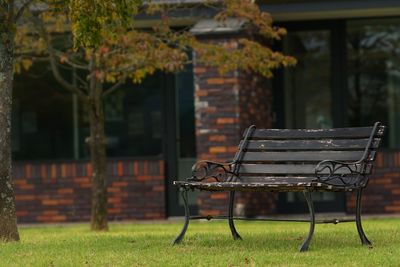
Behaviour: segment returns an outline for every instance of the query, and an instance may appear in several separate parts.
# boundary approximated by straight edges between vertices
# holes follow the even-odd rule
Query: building
[[[196,64],[176,75],[157,74],[139,85],[117,91],[106,103],[106,129],[108,137],[109,173],[109,220],[138,219],[157,219],[181,215],[183,211],[176,189],[172,185],[172,180],[189,176],[191,166],[197,158],[220,160],[231,159],[244,128],[253,123],[261,127],[290,128],[336,127],[369,125],[378,120],[389,126],[382,151],[378,157],[374,174],[364,195],[363,210],[367,213],[400,213],[400,70],[400,2],[394,0],[334,1],[310,0],[260,1],[261,8],[271,13],[277,23],[288,29],[288,35],[277,48],[295,56],[299,62],[297,67],[278,71],[272,81],[238,72],[220,75],[214,69]],[[61,90],[53,90],[55,82],[43,66],[37,65],[29,73],[16,77],[15,86],[13,125],[14,180],[19,222],[85,221],[90,219],[90,180],[91,168],[87,160],[88,152],[83,142],[88,133],[87,119],[76,98]],[[254,194],[239,195],[237,211],[248,216],[283,213],[301,212],[305,209],[296,194]],[[354,195],[321,193],[315,196],[317,210],[327,212],[342,212],[351,213],[354,209]],[[190,198],[191,208],[202,213],[219,214],[226,208],[227,193],[202,193]],[[236,41],[239,29],[216,33],[211,26],[203,21],[194,26],[200,38],[221,42]]]

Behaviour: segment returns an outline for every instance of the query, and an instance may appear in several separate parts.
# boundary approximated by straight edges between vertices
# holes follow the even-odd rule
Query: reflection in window
[[[16,75],[13,94],[12,131],[12,147],[14,159],[64,159],[73,157],[73,139],[72,116],[72,97],[70,93],[64,91],[53,78],[51,73],[45,64],[39,63],[34,65],[30,71]]]
[[[287,128],[332,128],[331,105],[331,73],[330,32],[327,30],[320,30],[316,31],[297,31],[289,32],[284,44],[285,53],[292,55],[299,61],[295,68],[285,69],[285,103],[286,115],[285,122]],[[335,194],[327,192],[313,192],[313,199],[318,202],[324,202],[335,201]],[[290,204],[297,203],[304,200],[304,195],[297,193],[289,192],[281,195],[285,202]]]
[[[127,83],[111,95],[107,96],[104,102],[105,114],[105,127],[107,139],[107,156],[112,157],[151,156],[162,154],[162,141],[161,102],[163,74],[159,73],[146,79],[140,84]],[[89,129],[88,113],[82,104],[79,113],[80,158],[89,158],[89,152],[88,148],[84,141],[90,134]]]
[[[349,96],[348,105],[348,116],[349,124],[356,126],[370,125],[376,121],[380,121],[388,125],[389,137],[384,139],[390,148],[400,148],[400,142],[400,104],[400,19],[386,19],[384,20],[368,20],[352,21],[348,23],[347,36],[348,62],[348,92]]]
[[[191,65],[185,68],[185,70],[180,72],[175,75],[175,82],[176,90],[178,95],[179,133],[179,158],[196,158],[196,151],[195,128],[195,124],[194,93],[194,85],[192,67]]]
[[[84,140],[89,136],[89,128],[88,113],[83,105],[75,105],[76,97],[66,91],[54,80],[51,72],[46,65],[37,63],[29,71],[16,76],[13,93],[12,136],[12,147],[14,159],[19,160],[68,159],[80,159],[89,157],[89,150]],[[162,129],[161,96],[163,88],[163,74],[159,73],[146,79],[139,85],[127,83],[104,100],[105,116],[105,124],[107,139],[107,153],[109,157],[153,156],[162,154]],[[66,71],[64,77],[70,76]]]
[[[298,61],[296,67],[285,70],[285,87],[286,127],[291,128],[330,128],[332,125],[331,111],[330,62],[330,35],[329,31],[320,30],[322,31],[306,31],[290,32],[284,42],[285,48],[285,52],[294,56]]]

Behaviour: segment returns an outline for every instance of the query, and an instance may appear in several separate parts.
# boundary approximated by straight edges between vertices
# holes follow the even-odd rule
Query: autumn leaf
[[[23,65],[24,70],[28,70],[32,65],[33,63],[31,59],[22,59],[21,61],[22,67]]]

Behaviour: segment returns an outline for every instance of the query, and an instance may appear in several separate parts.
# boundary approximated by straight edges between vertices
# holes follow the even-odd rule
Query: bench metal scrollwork
[[[357,161],[351,162],[345,162],[330,160],[324,160],[319,163],[318,164],[315,169],[316,182],[318,182],[329,185],[348,187],[361,188],[366,186],[368,182],[367,171],[370,167],[369,160],[370,149],[376,134],[383,134],[383,129],[378,128],[381,124],[380,122],[376,122],[374,125],[367,144],[363,154],[361,158]]]
[[[198,181],[198,182],[210,179],[216,182],[230,181],[236,175],[233,171],[234,167],[234,163],[221,163],[210,161],[200,161],[193,165],[192,170],[192,176],[186,180],[191,181]]]
[[[316,181],[324,184],[331,185],[349,187],[358,187],[366,185],[365,168],[365,163],[355,162],[344,162],[329,160],[324,160],[317,165],[315,169]]]

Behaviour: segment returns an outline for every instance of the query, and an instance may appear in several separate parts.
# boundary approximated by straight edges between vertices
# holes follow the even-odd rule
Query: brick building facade
[[[287,28],[289,34],[277,48],[296,57],[299,62],[295,68],[277,73],[272,81],[244,72],[234,71],[221,75],[215,69],[197,63],[194,56],[194,65],[184,78],[175,75],[173,82],[161,75],[149,79],[141,89],[117,93],[110,103],[106,103],[106,113],[110,113],[106,126],[110,139],[108,171],[109,220],[160,219],[184,214],[178,193],[170,184],[179,176],[187,176],[190,168],[181,164],[184,160],[206,159],[218,161],[231,160],[237,150],[237,146],[245,128],[252,124],[260,128],[292,128],[335,127],[370,125],[378,119],[388,126],[388,134],[384,138],[384,147],[378,154],[374,171],[363,197],[363,213],[391,214],[400,212],[400,109],[400,81],[398,55],[385,46],[390,41],[396,47],[400,46],[400,19],[396,13],[400,6],[392,1],[377,1],[351,1],[338,1],[332,10],[332,1],[305,1],[301,4],[290,1],[273,1],[272,5],[261,4],[262,9],[270,10],[279,23]],[[69,100],[63,95],[56,96],[47,103],[31,101],[27,88],[36,84],[17,78],[15,83],[22,88],[14,101],[19,115],[13,122],[18,141],[13,148],[16,159],[13,169],[18,221],[23,223],[34,222],[88,221],[90,217],[90,167],[82,144],[87,130],[84,125],[85,118],[79,114],[70,119],[75,100]],[[237,193],[236,212],[249,216],[285,213],[284,206],[290,204],[285,195],[258,193]],[[228,193],[202,193],[190,204],[202,214],[217,215],[227,211]],[[326,211],[354,213],[355,194],[338,195]],[[204,41],[217,42],[235,49],[238,31],[232,33],[201,35]],[[34,91],[38,95],[38,88],[45,86],[43,80],[56,83],[47,78],[38,81]],[[69,130],[74,124],[78,131],[73,141]],[[52,113],[57,114],[58,125],[53,129]],[[341,15],[343,10],[349,11],[346,16]],[[35,144],[46,150],[40,152]]]

